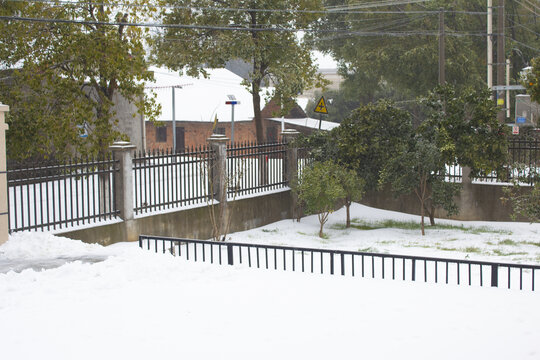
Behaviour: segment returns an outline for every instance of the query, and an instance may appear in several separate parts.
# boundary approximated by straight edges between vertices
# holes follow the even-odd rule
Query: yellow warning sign
[[[218,118],[216,113],[215,118],[213,124],[212,130],[214,131],[217,125],[218,121]]]
[[[314,111],[315,112],[317,113],[328,114],[328,113],[325,102],[324,97],[321,97],[317,104],[317,105]]]

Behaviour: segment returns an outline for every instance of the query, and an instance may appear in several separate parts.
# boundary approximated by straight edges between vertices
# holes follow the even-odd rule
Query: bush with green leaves
[[[433,212],[436,207],[443,207],[449,215],[457,213],[458,209],[454,199],[461,189],[460,185],[445,181],[446,168],[441,151],[432,140],[421,135],[416,135],[406,148],[387,162],[381,174],[380,185],[390,184],[392,191],[397,195],[414,193],[420,204],[421,226],[422,235],[425,235],[424,224],[424,216],[426,211],[430,214],[430,219],[434,219]]]
[[[520,215],[528,219],[532,222],[540,222],[540,184],[537,183],[532,187],[530,192],[522,193],[519,185],[514,185],[514,187],[509,187],[504,189],[505,196],[502,201],[509,201],[513,209],[512,218],[514,220]]]
[[[297,193],[300,200],[304,205],[308,214],[317,214],[320,225],[319,236],[324,237],[323,228],[328,219],[329,214],[333,212],[338,201],[346,196],[345,190],[341,184],[338,175],[340,169],[338,165],[331,161],[315,162],[304,170],[293,188]]]
[[[486,89],[480,89],[468,88],[460,90],[450,85],[436,86],[421,102],[428,110],[428,116],[417,131],[425,137],[432,138],[440,151],[443,159],[447,165],[456,164],[471,168],[471,176],[488,174],[495,170],[501,170],[507,162],[508,151],[507,136],[507,126],[498,122],[497,117],[498,108],[495,103],[490,97],[490,92]],[[499,175],[505,171],[497,171]]]
[[[501,199],[503,203],[509,202],[512,208],[511,218],[515,221],[518,215],[528,219],[532,222],[540,222],[540,174],[529,169],[526,165],[522,164],[517,166],[514,170],[527,175],[512,179],[513,186],[503,188],[504,195]],[[532,183],[533,186],[526,190],[524,188],[523,183]]]
[[[386,101],[381,101],[362,106],[352,112],[350,116],[338,127],[332,130],[330,137],[332,142],[331,146],[335,147],[337,161],[360,174],[365,181],[366,189],[375,189],[379,181],[379,174],[385,163],[395,155],[404,145],[410,136],[412,129],[411,115],[407,112],[396,107],[393,103]]]

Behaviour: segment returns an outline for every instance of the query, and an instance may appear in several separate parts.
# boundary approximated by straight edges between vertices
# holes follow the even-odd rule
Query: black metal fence
[[[283,143],[256,144],[254,143],[238,143],[227,146],[227,166],[228,196],[233,197],[237,195],[245,195],[282,188],[286,186],[286,182],[284,178],[284,168],[287,144]]]
[[[139,235],[139,244],[141,248],[164,253],[168,252],[189,260],[232,265],[237,264],[266,269],[298,271],[304,272],[357,277],[365,277],[385,279],[419,281],[437,283],[477,286],[507,287],[509,289],[529,289],[533,291],[540,285],[536,272],[540,270],[540,265],[530,265],[425,257],[309,248],[196,240],[144,235]]]
[[[504,173],[498,173],[494,171],[490,173],[475,177],[472,181],[479,182],[495,183],[498,182],[511,182],[516,180],[521,183],[531,185],[540,180],[540,140],[536,139],[527,139],[526,138],[509,138],[508,143],[508,162],[504,169]],[[447,169],[446,177],[448,181],[457,182],[462,182],[462,168],[458,165],[449,165]]]
[[[532,184],[540,180],[540,139],[534,139],[514,138],[509,141],[509,169],[508,178],[511,180],[515,179],[521,182]]]
[[[298,166],[297,167],[297,173],[299,177],[303,175],[302,174],[305,168],[311,165],[314,161],[313,157],[310,154],[310,149],[306,148],[298,148],[297,155]]]
[[[212,151],[206,146],[185,148],[183,153],[174,153],[170,151],[154,151],[146,153],[135,153],[133,159],[134,185],[134,210],[136,214],[162,210],[177,207],[205,203],[209,197],[208,168],[208,160],[212,155]]]
[[[118,214],[114,199],[114,185],[117,161],[110,157],[102,159],[79,159],[60,164],[8,164],[9,208],[9,231],[32,230],[50,230],[113,218]],[[134,154],[133,160],[134,210],[136,215],[185,206],[204,204],[210,195],[209,172],[209,160],[215,155],[207,146],[187,148],[182,154],[165,151]],[[266,144],[242,143],[227,147],[228,196],[246,195],[283,188],[289,185],[285,176],[286,152],[287,144],[282,143]],[[540,140],[510,139],[509,154],[510,164],[505,175],[493,173],[475,181],[496,181],[501,178],[508,180],[516,178],[531,184],[540,178]],[[307,149],[299,148],[298,153],[298,175],[313,161]],[[450,167],[446,178],[450,181],[461,181],[462,173],[460,167]]]
[[[96,158],[72,159],[64,163],[45,164],[31,163],[8,164],[7,172],[8,184],[8,208],[9,232],[27,230],[52,230],[114,218],[118,213],[115,207],[114,195],[114,174],[118,171],[115,165],[117,161],[110,156],[102,158]]]

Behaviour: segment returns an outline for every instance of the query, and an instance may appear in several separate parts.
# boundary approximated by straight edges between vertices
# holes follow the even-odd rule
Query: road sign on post
[[[328,114],[327,108],[326,106],[324,97],[321,97],[317,104],[315,109],[314,112],[324,114]]]
[[[322,121],[322,114],[328,114],[328,113],[324,98],[322,95],[316,106],[314,110],[314,112],[319,113],[319,130],[321,129]]]

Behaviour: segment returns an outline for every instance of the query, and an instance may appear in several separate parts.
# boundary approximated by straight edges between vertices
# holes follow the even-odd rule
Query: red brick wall
[[[212,132],[213,123],[207,122],[199,122],[177,121],[175,126],[184,128],[184,137],[185,147],[201,146],[207,144],[207,139],[211,136]],[[172,122],[161,122],[166,127],[167,137],[167,142],[158,142],[156,138],[156,126],[151,122],[146,122],[146,146],[147,150],[165,150],[172,149],[173,144],[172,131]],[[256,135],[254,121],[240,121],[235,123],[235,142],[256,142]],[[281,141],[281,123],[278,121],[263,119],[263,133],[266,142],[267,140],[268,128],[272,127],[277,135],[277,141]],[[312,133],[313,129],[288,124],[284,124],[286,129],[295,129],[300,132],[306,134]],[[225,136],[230,139],[231,135],[231,122],[224,122],[218,123],[217,128],[225,128]]]
[[[198,122],[176,121],[176,126],[184,128],[184,137],[185,147],[199,146],[207,144],[207,139],[211,136],[212,132],[213,123],[209,122]],[[157,142],[156,137],[156,126],[151,122],[146,122],[146,142],[147,150],[161,150],[172,149],[173,144],[172,127],[172,122],[162,122],[163,126],[167,127],[167,142]],[[252,142],[256,141],[255,128],[253,121],[240,121],[234,123],[235,137],[235,142]],[[225,136],[231,137],[231,122],[217,123],[217,128],[225,128]]]

